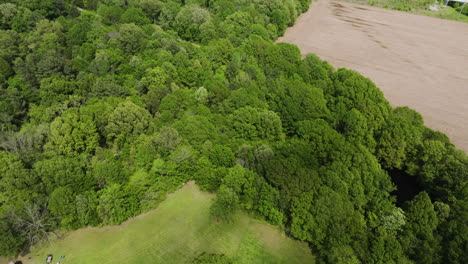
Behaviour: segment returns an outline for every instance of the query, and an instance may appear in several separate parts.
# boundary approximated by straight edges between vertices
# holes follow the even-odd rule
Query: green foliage
[[[161,117],[164,121],[167,121],[175,119],[181,119],[187,111],[196,104],[196,99],[193,91],[186,89],[181,89],[173,92],[174,93],[169,94],[162,100],[159,108]]]
[[[130,94],[130,91],[118,83],[116,79],[113,76],[107,75],[102,77],[97,78],[94,84],[91,88],[91,92],[90,90],[92,96],[101,97],[107,96],[124,97]]]
[[[312,120],[318,118],[325,118],[329,117],[330,112],[326,106],[326,102],[321,89],[314,88],[304,82],[288,80],[283,83],[279,83],[274,86],[277,86],[273,100],[273,109],[279,113],[286,130],[290,133],[294,130],[294,124],[299,121],[306,120]]]
[[[51,194],[49,199],[48,208],[53,216],[58,217],[60,221],[60,226],[67,228],[76,228],[77,226],[76,219],[77,221],[77,209],[75,205],[75,196],[70,187],[57,187]]]
[[[444,248],[444,252],[442,252],[443,260],[447,262],[462,263],[468,259],[465,253],[468,246],[466,237],[468,233],[468,229],[467,225],[463,221],[467,219],[468,213],[468,202],[461,197],[466,197],[468,189],[466,183],[459,189],[459,193],[466,196],[461,196],[459,197],[463,199],[457,199],[453,204],[451,208],[450,217],[446,225],[442,226],[441,231],[444,232],[448,232],[444,236],[444,243],[447,243],[447,247]]]
[[[82,54],[90,57],[94,56],[94,60],[90,64],[90,71],[97,75],[104,75],[108,73],[115,73],[118,67],[121,63],[123,59],[122,57],[123,53],[121,49],[108,49],[102,50],[97,51],[95,55]],[[95,51],[85,45],[84,48],[83,53],[94,53]],[[114,80],[111,75],[108,79]],[[99,86],[98,89],[102,89]]]
[[[232,115],[231,122],[233,129],[233,136],[251,140],[257,140],[262,139],[270,141],[277,141],[282,139],[283,137],[281,120],[279,116],[274,112],[266,110],[262,110],[250,107],[246,107],[235,110]]]
[[[278,190],[267,183],[263,183],[261,187],[259,194],[260,197],[255,209],[270,222],[276,225],[282,225],[285,220],[285,216],[278,208],[280,196]]]
[[[98,146],[99,136],[97,132],[96,126],[91,118],[86,115],[80,114],[78,109],[73,108],[67,111],[61,116],[56,118],[50,125],[50,137],[49,141],[45,146],[45,148],[59,155],[75,156],[84,153],[89,154],[93,153],[97,146]]]
[[[376,156],[382,160],[383,167],[391,169],[393,168],[402,169],[408,158],[416,154],[417,150],[417,146],[421,144],[422,132],[419,126],[412,125],[409,120],[399,116],[400,115],[395,115],[387,121],[387,124],[380,134],[379,143],[377,147],[378,148]]]
[[[338,241],[348,244],[352,242],[354,238],[363,236],[362,229],[365,225],[365,221],[357,212],[353,210],[352,205],[349,201],[344,200],[337,192],[325,187],[319,190],[315,197],[309,194],[304,194],[293,200],[291,230],[294,236],[302,240],[311,241],[320,248],[324,247],[329,250],[328,246],[336,245]]]
[[[20,237],[18,235],[14,230],[14,228],[12,224],[8,222],[1,218],[0,223],[0,255],[9,257],[11,256],[15,256],[17,253],[21,248],[25,241]]]
[[[42,148],[49,134],[49,128],[48,124],[41,124],[37,125],[29,124],[22,127],[21,131],[7,135],[3,136],[2,141],[0,144],[1,148],[8,151],[15,156],[20,159],[24,164],[28,166],[34,162],[36,157],[42,152]]]
[[[204,252],[201,254],[192,261],[193,264],[228,264],[233,263],[230,259],[230,258],[224,255],[210,254]]]
[[[195,180],[202,189],[218,193],[211,210],[216,225],[235,225],[233,218],[239,208],[284,228],[292,237],[306,241],[324,263],[466,263],[467,233],[466,229],[468,156],[453,146],[447,136],[425,127],[421,115],[406,107],[392,108],[372,82],[354,71],[334,68],[313,54],[303,57],[298,47],[285,43],[272,43],[310,4],[309,0],[208,1],[200,0],[137,0],[31,1],[0,2],[0,186],[0,254],[12,255],[45,238],[50,230],[123,223],[129,217],[156,207],[167,195],[189,180]],[[403,203],[393,197],[395,188],[387,171],[397,171],[417,181],[419,195]],[[270,263],[256,241],[246,236],[241,241],[239,257],[228,261]],[[201,258],[218,260],[218,256],[205,254]],[[192,260],[203,250],[186,258]]]
[[[388,215],[386,215],[382,217],[382,224],[385,230],[390,234],[391,234],[395,235],[397,231],[400,231],[405,224],[406,222],[406,218],[404,212],[401,208],[396,208]]]
[[[41,81],[39,93],[41,100],[41,104],[49,106],[55,103],[63,102],[69,98],[69,95],[75,94],[79,94],[79,90],[77,86],[76,82],[70,81],[58,76],[54,76],[49,78],[46,78]]]
[[[103,188],[111,184],[116,183],[122,183],[126,182],[127,178],[125,169],[119,161],[114,160],[107,160],[99,161],[95,160],[90,172],[92,175],[95,181],[100,188]]]
[[[177,130],[171,127],[163,127],[159,132],[157,137],[156,138],[154,143],[159,147],[163,149],[164,150],[169,151],[175,148],[181,141],[182,140]]]
[[[188,139],[189,143],[195,146],[200,146],[208,140],[212,140],[216,141],[218,137],[216,126],[205,116],[196,115],[194,116],[189,116],[185,118],[174,123],[174,127],[181,134],[183,138]]]
[[[366,118],[357,110],[353,108],[346,113],[341,124],[342,128],[342,132],[347,138],[350,142],[354,142],[358,144],[363,144],[367,147],[372,151],[375,149],[376,141],[368,131]]]
[[[222,181],[223,185],[233,190],[239,197],[240,206],[246,209],[252,209],[254,201],[256,197],[257,191],[255,184],[256,175],[252,171],[244,169],[239,165],[237,165],[232,168],[230,168],[225,176]]]
[[[0,57],[0,82],[1,84],[5,83],[8,78],[13,74],[13,71],[11,67],[8,62],[4,59]]]
[[[5,203],[5,198],[7,202],[8,194],[13,195],[17,191],[28,188],[29,186],[33,186],[36,182],[34,175],[30,175],[29,171],[25,167],[21,160],[16,157],[8,152],[0,151],[0,170],[1,180],[0,184],[1,196],[3,201],[1,204]]]
[[[39,161],[34,164],[33,169],[34,173],[41,179],[47,193],[52,193],[54,189],[60,186],[65,187],[69,187],[76,192],[80,192],[90,190],[93,185],[93,180],[89,176],[85,174],[87,167],[83,157],[66,157],[57,155],[52,158]]]
[[[98,199],[97,194],[93,191],[87,191],[87,192],[77,195],[75,200],[77,217],[78,222],[82,226],[89,226],[87,225],[96,226],[99,224],[99,220],[97,212]]]
[[[145,102],[148,110],[152,113],[156,113],[159,109],[160,104],[162,99],[168,94],[169,94],[170,90],[166,83],[169,77],[165,70],[159,67],[151,69],[147,69],[144,76],[141,80],[142,85],[143,84],[147,91],[146,97],[144,97]]]
[[[141,0],[140,3],[141,8],[142,8],[145,13],[147,17],[151,18],[152,21],[156,21],[160,14],[162,10],[163,6],[163,2],[158,0]]]
[[[234,165],[234,154],[230,148],[222,145],[217,144],[212,148],[209,156],[211,161],[213,165],[221,167],[230,167]]]
[[[438,220],[436,213],[428,195],[426,192],[422,192],[407,204],[407,212],[408,220],[402,235],[402,244],[408,256],[418,262],[433,263],[437,262],[438,248],[434,245],[435,241],[434,232],[438,224]],[[425,249],[422,252],[421,249]]]
[[[118,40],[119,40],[120,46],[123,51],[129,54],[133,54],[137,53],[143,49],[146,41],[145,36],[145,32],[139,27],[134,24],[122,24],[119,32],[120,34]]]
[[[26,257],[31,257],[31,262],[42,263],[49,252],[75,252],[66,256],[66,262],[89,264],[95,263],[95,258],[102,258],[112,263],[127,259],[139,263],[152,263],[156,260],[165,263],[191,263],[205,251],[203,259],[223,255],[222,259],[229,259],[231,263],[286,263],[297,264],[306,262],[312,264],[316,262],[307,245],[284,235],[282,231],[277,227],[251,217],[244,213],[239,213],[240,221],[232,223],[214,222],[209,218],[210,206],[213,202],[213,194],[201,191],[191,182],[169,196],[159,205],[157,209],[137,217],[119,226],[98,228],[88,228],[71,232],[59,240],[52,240],[42,247],[34,247]],[[131,241],[131,250],[129,250],[129,244],[125,241]],[[168,251],[166,245],[171,245],[172,249]],[[184,239],[180,239],[182,234]]]
[[[219,221],[232,222],[235,220],[235,214],[238,208],[239,204],[239,200],[235,192],[230,188],[222,184],[217,193],[215,200],[210,209],[210,213],[213,218]]]
[[[149,24],[150,20],[145,16],[145,14],[141,8],[134,8],[130,7],[121,15],[121,19],[122,23],[124,23],[128,24],[133,23],[137,25],[142,25]]]
[[[168,28],[169,28],[174,25],[173,24],[178,13],[180,9],[180,3],[179,3],[175,1],[167,1],[164,5],[162,9],[159,17],[159,21],[163,27]]]
[[[390,0],[388,4],[390,8],[397,10],[407,11],[411,11],[413,9],[424,9],[428,7],[431,2],[428,0],[419,0],[415,1],[401,0]]]
[[[227,169],[223,168],[224,167],[219,168],[215,168],[215,167],[210,161],[207,157],[203,156],[197,162],[197,170],[193,176],[200,188],[204,190],[213,191],[217,190],[221,184],[222,179],[226,173]]]
[[[120,18],[123,12],[122,8],[121,8],[117,6],[110,6],[102,5],[98,8],[97,12],[103,23],[110,25],[120,22]]]
[[[139,209],[138,204],[136,200],[132,195],[129,190],[123,189],[121,185],[117,184],[114,184],[99,192],[100,194],[99,203],[97,207],[97,211],[100,219],[103,224],[119,224],[128,218],[138,213]]]
[[[138,106],[131,102],[123,102],[116,107],[114,111],[110,114],[107,125],[105,129],[107,139],[109,143],[113,142],[117,144],[118,146],[122,146],[123,142],[128,138],[133,138],[146,131],[149,126],[149,124],[151,117],[149,113],[144,109]]]
[[[211,15],[209,11],[198,6],[194,5],[188,5],[181,8],[175,18],[174,27],[177,31],[180,36],[186,39],[193,40],[200,40],[198,36],[200,35],[202,28],[207,26],[210,21]]]

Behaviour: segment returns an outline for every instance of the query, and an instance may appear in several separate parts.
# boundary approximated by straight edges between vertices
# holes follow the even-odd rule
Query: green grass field
[[[209,209],[214,195],[201,191],[194,183],[188,183],[182,188],[169,196],[157,209],[130,220],[119,226],[114,226],[99,228],[87,228],[67,233],[61,238],[40,247],[32,249],[31,254],[22,258],[24,264],[45,263],[46,254],[54,254],[54,264],[62,254],[67,257],[60,260],[62,264],[77,263],[83,264],[130,263],[189,263],[197,256],[203,252],[222,254],[230,256],[238,263],[315,263],[314,258],[306,244],[289,238],[276,227],[252,218],[240,212],[235,223],[214,223],[209,216]]]
[[[453,8],[449,6],[444,9],[445,10],[438,11],[422,10],[418,10],[412,11],[412,13],[430,16],[439,18],[443,19],[447,19],[461,22],[468,23],[468,16],[464,15],[459,15],[459,12]],[[467,7],[464,8],[468,8],[468,5]]]
[[[461,22],[468,23],[468,16],[461,14],[454,8],[450,6],[445,7],[439,11],[432,11],[428,9],[429,4],[437,5],[437,1],[428,1],[420,0],[416,1],[410,0],[343,0],[341,1],[349,2],[357,4],[373,6],[390,9],[397,10],[414,14],[430,16],[438,18],[452,20]]]

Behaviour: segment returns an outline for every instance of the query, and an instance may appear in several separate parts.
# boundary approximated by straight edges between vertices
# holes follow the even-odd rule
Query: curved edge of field
[[[244,213],[239,213],[234,223],[214,223],[209,216],[209,211],[214,195],[206,192],[202,192],[194,182],[189,182],[183,187],[169,196],[154,210],[131,219],[118,226],[111,226],[99,228],[85,228],[70,232],[40,248],[34,248],[29,255],[22,258],[23,264],[34,264],[43,263],[47,254],[54,254],[54,263],[59,260],[62,264],[75,263],[81,263],[85,264],[96,263],[102,264],[111,263],[189,263],[197,256],[203,252],[222,254],[232,257],[238,263],[314,263],[315,259],[306,243],[294,240],[288,237],[277,227],[249,217]],[[61,255],[65,255],[65,259],[58,259]]]
[[[288,28],[283,36],[278,38],[277,42],[286,42],[297,45],[304,56],[312,52],[338,69],[342,67],[354,70],[373,81],[380,89],[393,107],[408,106],[421,114],[427,127],[445,133],[456,147],[468,153],[468,88],[468,44],[468,24],[460,22],[381,8],[354,4],[338,0],[313,0],[309,10],[301,15],[293,26]]]

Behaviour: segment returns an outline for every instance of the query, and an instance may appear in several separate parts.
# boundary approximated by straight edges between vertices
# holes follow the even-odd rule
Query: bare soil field
[[[294,26],[288,29],[283,37],[277,42],[288,42],[299,46],[303,54],[314,53],[336,67],[344,67],[356,70],[376,83],[393,106],[409,106],[422,114],[426,125],[436,130],[446,133],[456,146],[468,153],[468,24],[452,21],[359,5],[333,0],[315,0],[307,13],[300,17]]]

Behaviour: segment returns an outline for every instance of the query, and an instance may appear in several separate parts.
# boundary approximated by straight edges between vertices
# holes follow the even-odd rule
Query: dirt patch
[[[427,126],[445,133],[458,148],[468,151],[468,24],[384,9],[357,5],[333,0],[317,0],[312,5],[309,11],[301,16],[294,27],[289,28],[279,42],[289,42],[299,46],[304,54],[313,52],[336,67],[343,67],[354,69],[375,82],[393,106],[409,106],[422,114]]]

